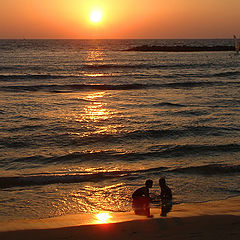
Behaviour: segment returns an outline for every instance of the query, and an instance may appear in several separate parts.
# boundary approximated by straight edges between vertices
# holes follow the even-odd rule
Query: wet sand
[[[1,222],[0,227],[0,240],[25,240],[32,239],[36,240],[49,239],[73,240],[82,239],[115,239],[113,240],[122,239],[167,239],[171,240],[182,239],[227,239],[231,240],[240,239],[240,197],[235,197],[225,200],[203,203],[185,204],[173,205],[172,211],[167,214],[167,217],[160,216],[160,209],[151,209],[151,213],[153,214],[153,218],[149,218],[142,216],[138,216],[131,213],[110,213],[111,217],[107,220],[105,224],[98,220],[95,215],[89,214],[64,216],[63,217],[35,220],[20,220],[5,222]]]

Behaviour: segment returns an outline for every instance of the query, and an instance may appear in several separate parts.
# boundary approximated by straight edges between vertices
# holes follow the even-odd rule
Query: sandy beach
[[[0,228],[0,239],[5,240],[23,240],[33,239],[37,240],[48,239],[64,239],[68,240],[85,239],[205,239],[230,239],[232,240],[240,238],[240,197],[236,197],[224,200],[203,203],[185,204],[174,205],[171,212],[168,213],[167,217],[160,217],[160,209],[151,209],[151,213],[153,214],[153,218],[147,218],[143,216],[137,216],[132,213],[110,213],[111,218],[104,223],[96,219],[94,215],[74,215],[55,218],[36,220],[19,220],[8,222],[2,222]]]
[[[0,0],[0,181],[0,240],[182,240],[240,240],[240,120],[240,28],[240,0],[223,1],[215,0],[192,1],[188,0],[159,1],[137,0],[112,1],[108,0],[10,0],[6,1]]]

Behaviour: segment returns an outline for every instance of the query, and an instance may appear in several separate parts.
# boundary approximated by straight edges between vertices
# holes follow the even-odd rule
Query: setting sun
[[[91,22],[96,23],[100,22],[102,19],[102,15],[103,17],[102,11],[98,9],[96,10],[97,9],[93,10],[92,10],[90,14],[90,18]]]

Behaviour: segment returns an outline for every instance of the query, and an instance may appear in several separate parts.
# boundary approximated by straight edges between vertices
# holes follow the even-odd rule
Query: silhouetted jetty
[[[184,45],[180,46],[157,46],[141,45],[143,46],[139,46],[128,49],[125,51],[135,51],[152,52],[156,51],[163,52],[194,52],[211,51],[235,51],[235,48],[232,46],[188,46]]]

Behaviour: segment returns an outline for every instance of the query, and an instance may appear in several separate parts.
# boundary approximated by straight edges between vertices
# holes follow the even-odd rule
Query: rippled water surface
[[[104,210],[117,211],[129,211],[131,207],[131,194],[134,189],[143,185],[146,179],[151,178],[155,184],[151,190],[156,206],[158,203],[159,188],[157,184],[160,176],[166,176],[169,185],[173,191],[175,204],[183,202],[200,202],[240,195],[240,142],[240,57],[230,52],[193,52],[189,53],[135,52],[123,51],[129,48],[145,44],[154,45],[196,45],[200,46],[233,45],[232,40],[0,40],[0,189],[0,219],[31,218],[38,218]]]

